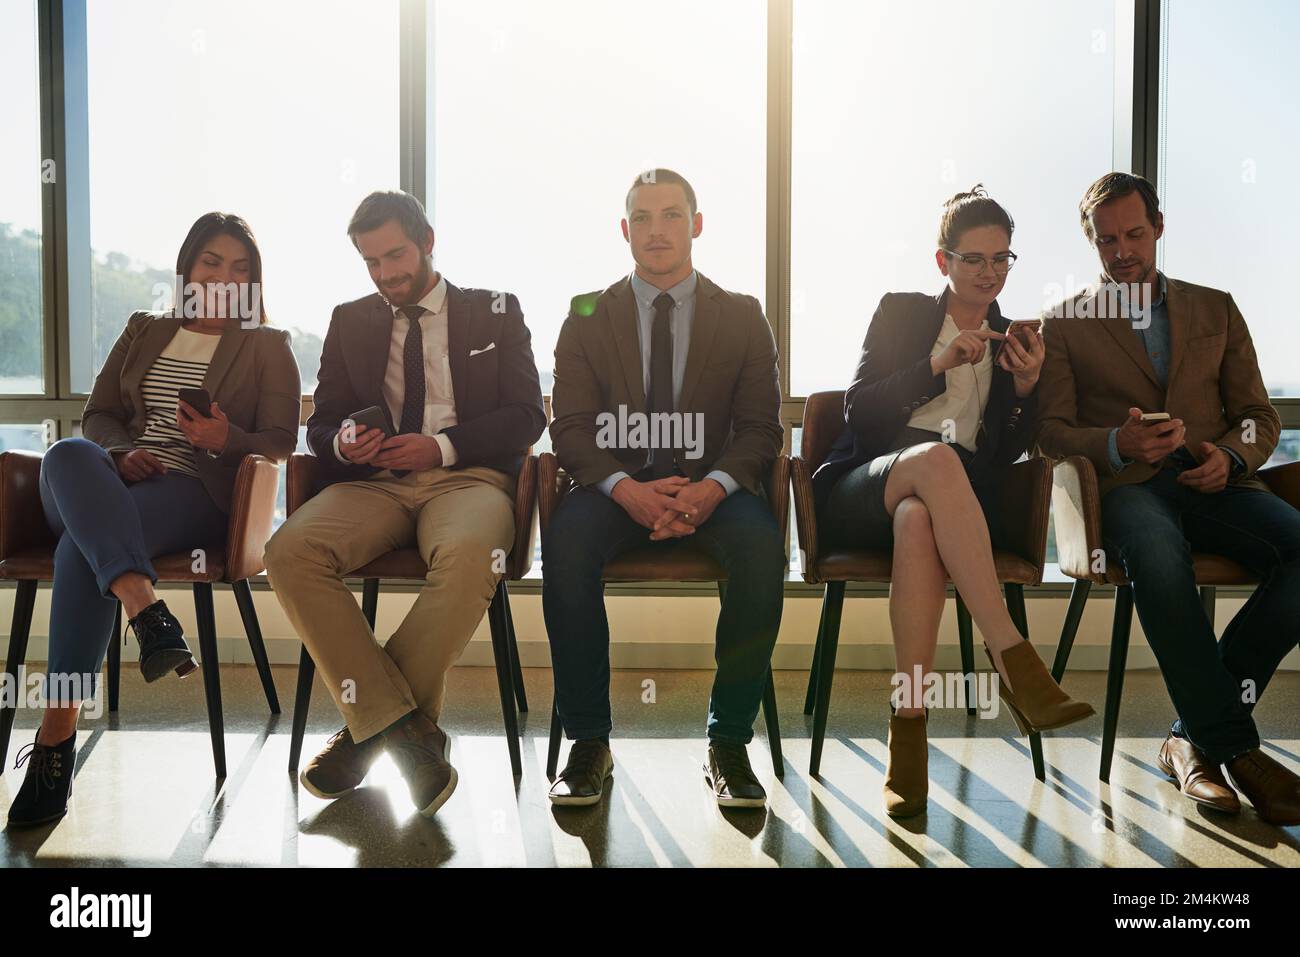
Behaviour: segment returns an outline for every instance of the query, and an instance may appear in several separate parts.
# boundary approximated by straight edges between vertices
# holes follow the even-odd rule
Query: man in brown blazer
[[[746,755],[779,627],[785,560],[778,526],[767,505],[763,483],[783,442],[774,340],[757,299],[720,289],[693,268],[690,251],[704,224],[691,185],[677,173],[658,168],[638,176],[628,193],[622,229],[635,261],[634,273],[601,292],[575,298],[557,342],[551,433],[557,460],[579,485],[558,506],[543,539],[543,606],[552,655],[558,712],[573,749],[549,796],[558,805],[595,804],[612,769],[609,640],[601,580],[604,563],[634,547],[650,544],[670,555],[686,537],[726,568],[729,584],[716,631],[717,673],[710,702],[705,773],[721,806],[762,807],[766,798]]]
[[[1153,186],[1141,177],[1112,172],[1091,185],[1080,206],[1083,228],[1102,261],[1102,281],[1053,308],[1043,317],[1047,356],[1041,374],[1039,448],[1051,458],[1085,455],[1098,470],[1105,558],[1123,563],[1144,631],[1160,666],[1178,717],[1158,756],[1158,764],[1192,800],[1232,814],[1240,809],[1239,797],[1222,774],[1221,764],[1264,820],[1285,825],[1300,824],[1300,778],[1262,751],[1250,710],[1285,655],[1296,646],[1300,622],[1300,512],[1270,492],[1254,473],[1268,460],[1278,440],[1281,422],[1269,403],[1246,322],[1229,294],[1165,276],[1155,269],[1156,245],[1165,228]],[[1218,640],[1197,596],[1191,552],[1221,553],[1255,572],[1263,582]],[[1143,413],[1168,413],[1165,421],[1142,421]]]

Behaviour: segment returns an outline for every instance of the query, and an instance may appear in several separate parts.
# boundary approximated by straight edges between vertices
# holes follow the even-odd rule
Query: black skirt
[[[838,479],[828,495],[826,506],[819,518],[819,534],[826,547],[840,549],[890,550],[893,544],[893,518],[885,507],[885,489],[890,472],[901,454],[908,449],[927,442],[939,442],[939,434],[906,427],[898,438],[900,446],[853,469]],[[967,469],[967,477],[983,511],[994,549],[1005,547],[1000,504],[1002,489],[1001,482],[986,476],[972,478],[969,471],[974,454],[960,445],[950,443]]]

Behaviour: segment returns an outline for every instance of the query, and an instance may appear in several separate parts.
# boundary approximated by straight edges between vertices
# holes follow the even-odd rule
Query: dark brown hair
[[[996,226],[1004,229],[1010,238],[1014,229],[1014,222],[1008,212],[988,195],[981,184],[976,184],[971,190],[956,194],[945,203],[938,234],[938,246],[945,250],[955,250],[956,243],[966,231],[983,226]]]
[[[698,210],[695,191],[687,180],[681,175],[672,170],[664,168],[654,168],[643,172],[638,175],[629,189],[625,199],[625,212],[630,214],[632,207],[633,195],[638,188],[645,185],[653,185],[672,184],[679,185],[684,192],[692,218]]]
[[[1149,222],[1154,227],[1160,214],[1158,197],[1154,186],[1150,181],[1139,175],[1119,172],[1112,172],[1106,174],[1090,185],[1079,205],[1081,224],[1089,241],[1094,242],[1095,236],[1091,219],[1093,212],[1104,203],[1136,192],[1141,195]]]
[[[213,211],[206,213],[195,221],[182,244],[177,258],[176,275],[181,277],[181,288],[178,292],[177,305],[179,309],[181,294],[190,281],[190,275],[197,259],[210,240],[219,235],[228,235],[243,244],[249,256],[250,276],[249,281],[259,286],[259,325],[268,322],[262,285],[262,261],[259,248],[247,222],[237,215]]]
[[[425,209],[416,197],[401,191],[375,191],[364,198],[355,211],[347,229],[348,236],[356,246],[356,235],[377,229],[389,222],[396,220],[406,236],[419,247],[424,243],[431,228]]]

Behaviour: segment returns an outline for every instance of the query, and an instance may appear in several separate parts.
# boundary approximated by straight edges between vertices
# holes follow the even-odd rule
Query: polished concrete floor
[[[133,668],[124,671],[120,713],[82,722],[74,799],[68,817],[48,828],[0,831],[0,865],[610,866],[1167,866],[1300,866],[1300,828],[1269,827],[1249,809],[1227,818],[1185,801],[1155,766],[1155,754],[1171,715],[1166,693],[1157,673],[1133,672],[1126,685],[1117,753],[1109,786],[1097,781],[1100,718],[1046,737],[1047,782],[1034,781],[1027,747],[1006,714],[990,721],[966,717],[964,711],[935,711],[930,719],[930,803],[927,815],[899,823],[882,814],[880,794],[886,754],[888,674],[875,672],[838,673],[821,776],[807,774],[810,721],[801,712],[806,672],[776,672],[786,761],[784,781],[775,781],[760,726],[750,756],[771,797],[767,811],[719,811],[701,777],[703,712],[712,675],[698,671],[616,672],[613,684],[616,772],[605,801],[595,808],[553,810],[546,798],[545,758],[550,699],[550,671],[532,668],[524,673],[533,712],[524,717],[523,778],[511,778],[492,670],[460,667],[451,674],[444,726],[451,734],[460,787],[432,821],[415,815],[396,767],[383,757],[361,790],[332,803],[306,794],[286,772],[294,668],[275,669],[284,714],[271,718],[252,667],[223,667],[229,777],[218,783],[213,775],[200,678],[146,687]],[[1256,715],[1273,757],[1300,771],[1300,674],[1276,678]],[[22,710],[0,782],[0,815],[6,811],[22,777],[12,765],[40,713]],[[312,754],[341,722],[318,682],[304,754]],[[1066,681],[1071,692],[1102,709],[1104,674],[1076,673]]]

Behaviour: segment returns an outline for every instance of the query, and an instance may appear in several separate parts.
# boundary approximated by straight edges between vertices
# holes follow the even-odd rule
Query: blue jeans
[[[1209,495],[1176,483],[1177,474],[1196,463],[1176,459],[1147,482],[1116,487],[1102,499],[1103,539],[1109,558],[1120,561],[1132,585],[1137,614],[1158,662],[1179,719],[1173,728],[1202,750],[1211,762],[1222,763],[1260,745],[1251,711],[1280,663],[1300,637],[1300,511],[1267,491],[1234,485]],[[1191,558],[1192,551],[1223,555],[1250,570],[1262,582],[1218,640],[1199,600]]]
[[[118,474],[108,451],[85,438],[60,439],[45,453],[41,466],[39,488],[46,520],[59,539],[56,549],[49,630],[48,676],[79,684],[85,698],[93,694],[114,624],[116,601],[109,588],[112,582],[125,573],[136,572],[158,581],[150,559],[160,555],[225,544],[228,519],[197,478],[172,471],[128,486]],[[46,699],[52,704],[70,704],[46,680]]]
[[[556,704],[566,735],[571,739],[602,737],[612,730],[610,699],[609,626],[604,605],[602,571],[608,561],[638,546],[647,545],[667,558],[688,543],[677,539],[650,543],[650,531],[633,520],[619,505],[598,490],[579,487],[569,492],[555,511],[543,540],[543,611],[552,654]],[[692,544],[708,553],[727,571],[728,583],[716,629],[715,654],[717,669],[710,699],[707,726],[708,739],[745,744],[750,741],[765,687],[782,611],[785,561],[779,528],[766,502],[743,489],[726,498],[690,538]]]

